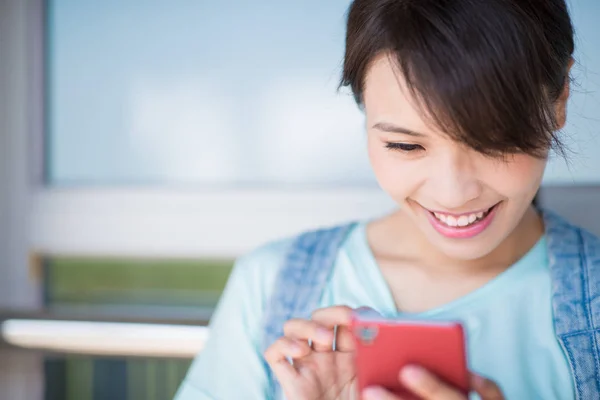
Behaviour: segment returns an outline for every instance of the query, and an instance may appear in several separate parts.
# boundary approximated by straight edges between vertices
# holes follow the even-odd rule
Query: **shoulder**
[[[221,336],[231,330],[242,330],[255,347],[259,350],[264,312],[268,307],[268,303],[274,289],[278,269],[285,259],[288,250],[294,239],[288,238],[267,243],[258,247],[237,259],[221,297],[218,305],[211,319],[211,331],[219,331]]]
[[[553,294],[552,298],[554,314],[554,324],[557,334],[564,336],[598,329],[597,321],[600,314],[600,303],[594,300],[600,296],[600,241],[597,236],[548,210],[542,210],[546,229],[547,246]]]
[[[295,237],[289,237],[265,243],[257,247],[251,251],[239,257],[236,261],[236,269],[244,271],[254,271],[259,270],[266,273],[274,269],[284,261],[287,254],[295,241]]]
[[[565,218],[550,210],[543,209],[540,210],[543,217],[546,228],[546,234],[551,242],[555,245],[557,251],[560,250],[566,251],[571,250],[574,245],[587,250],[592,249],[598,252],[600,257],[600,238],[587,230],[570,222]]]
[[[237,258],[230,276],[229,285],[238,289],[247,288],[244,292],[251,292],[250,295],[256,299],[261,298],[265,301],[271,294],[272,290],[278,271],[285,262],[288,253],[294,242],[295,238],[289,237],[266,243],[257,247],[251,251]]]
[[[349,223],[310,230],[266,243],[243,255],[236,260],[230,279],[238,285],[252,286],[254,294],[260,293],[263,299],[270,297],[279,272],[287,266],[290,258],[294,259],[295,263],[300,262],[306,257],[322,256],[330,250],[334,251],[341,246],[348,233],[357,223]]]
[[[572,223],[552,211],[542,210],[546,229],[547,250],[554,283],[558,291],[565,283],[572,287],[585,285],[596,294],[600,295],[600,239],[595,235],[587,230]]]
[[[357,223],[353,222],[325,227],[306,231],[261,245],[253,250],[237,259],[235,269],[244,274],[248,273],[271,274],[276,273],[285,262],[291,251],[298,250],[310,252],[320,245],[339,244],[346,238],[348,233]]]

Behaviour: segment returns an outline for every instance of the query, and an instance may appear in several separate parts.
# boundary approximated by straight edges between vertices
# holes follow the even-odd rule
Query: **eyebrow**
[[[395,133],[404,134],[417,137],[424,137],[427,135],[417,132],[389,123],[383,122],[374,124],[372,128],[387,132]]]

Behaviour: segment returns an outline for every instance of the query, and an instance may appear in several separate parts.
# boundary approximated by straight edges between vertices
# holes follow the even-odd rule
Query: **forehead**
[[[417,130],[433,130],[434,128],[429,122],[426,114],[407,86],[405,79],[398,69],[392,56],[386,53],[380,55],[373,60],[366,74],[364,86],[364,96],[363,100],[368,123],[389,122],[401,124],[406,127]]]

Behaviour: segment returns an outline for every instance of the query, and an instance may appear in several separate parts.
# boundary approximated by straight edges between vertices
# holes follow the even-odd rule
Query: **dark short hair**
[[[568,67],[574,51],[574,34],[571,20],[565,0],[353,0],[348,12],[345,56],[341,86],[350,86],[358,103],[362,106],[365,78],[372,61],[381,54],[389,54],[406,82],[408,88],[435,124],[453,139],[487,155],[525,153],[543,158],[551,147],[564,151],[557,134],[554,106],[569,78]]]

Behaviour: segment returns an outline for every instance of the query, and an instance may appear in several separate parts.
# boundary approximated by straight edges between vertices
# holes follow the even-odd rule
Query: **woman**
[[[562,152],[559,132],[565,125],[574,44],[572,23],[564,0],[354,0],[349,9],[342,85],[350,87],[366,115],[369,157],[380,186],[398,203],[398,211],[379,219],[316,232],[270,244],[238,260],[211,325],[211,339],[193,365],[177,399],[303,399],[399,399],[378,386],[356,394],[352,357],[353,345],[347,327],[353,308],[367,306],[388,317],[404,316],[463,321],[466,331],[473,392],[483,399],[600,399],[599,346],[600,242],[590,234],[533,205],[552,146]],[[416,364],[403,369],[397,378],[423,399],[462,399],[462,395]],[[337,349],[331,349],[336,334]]]

